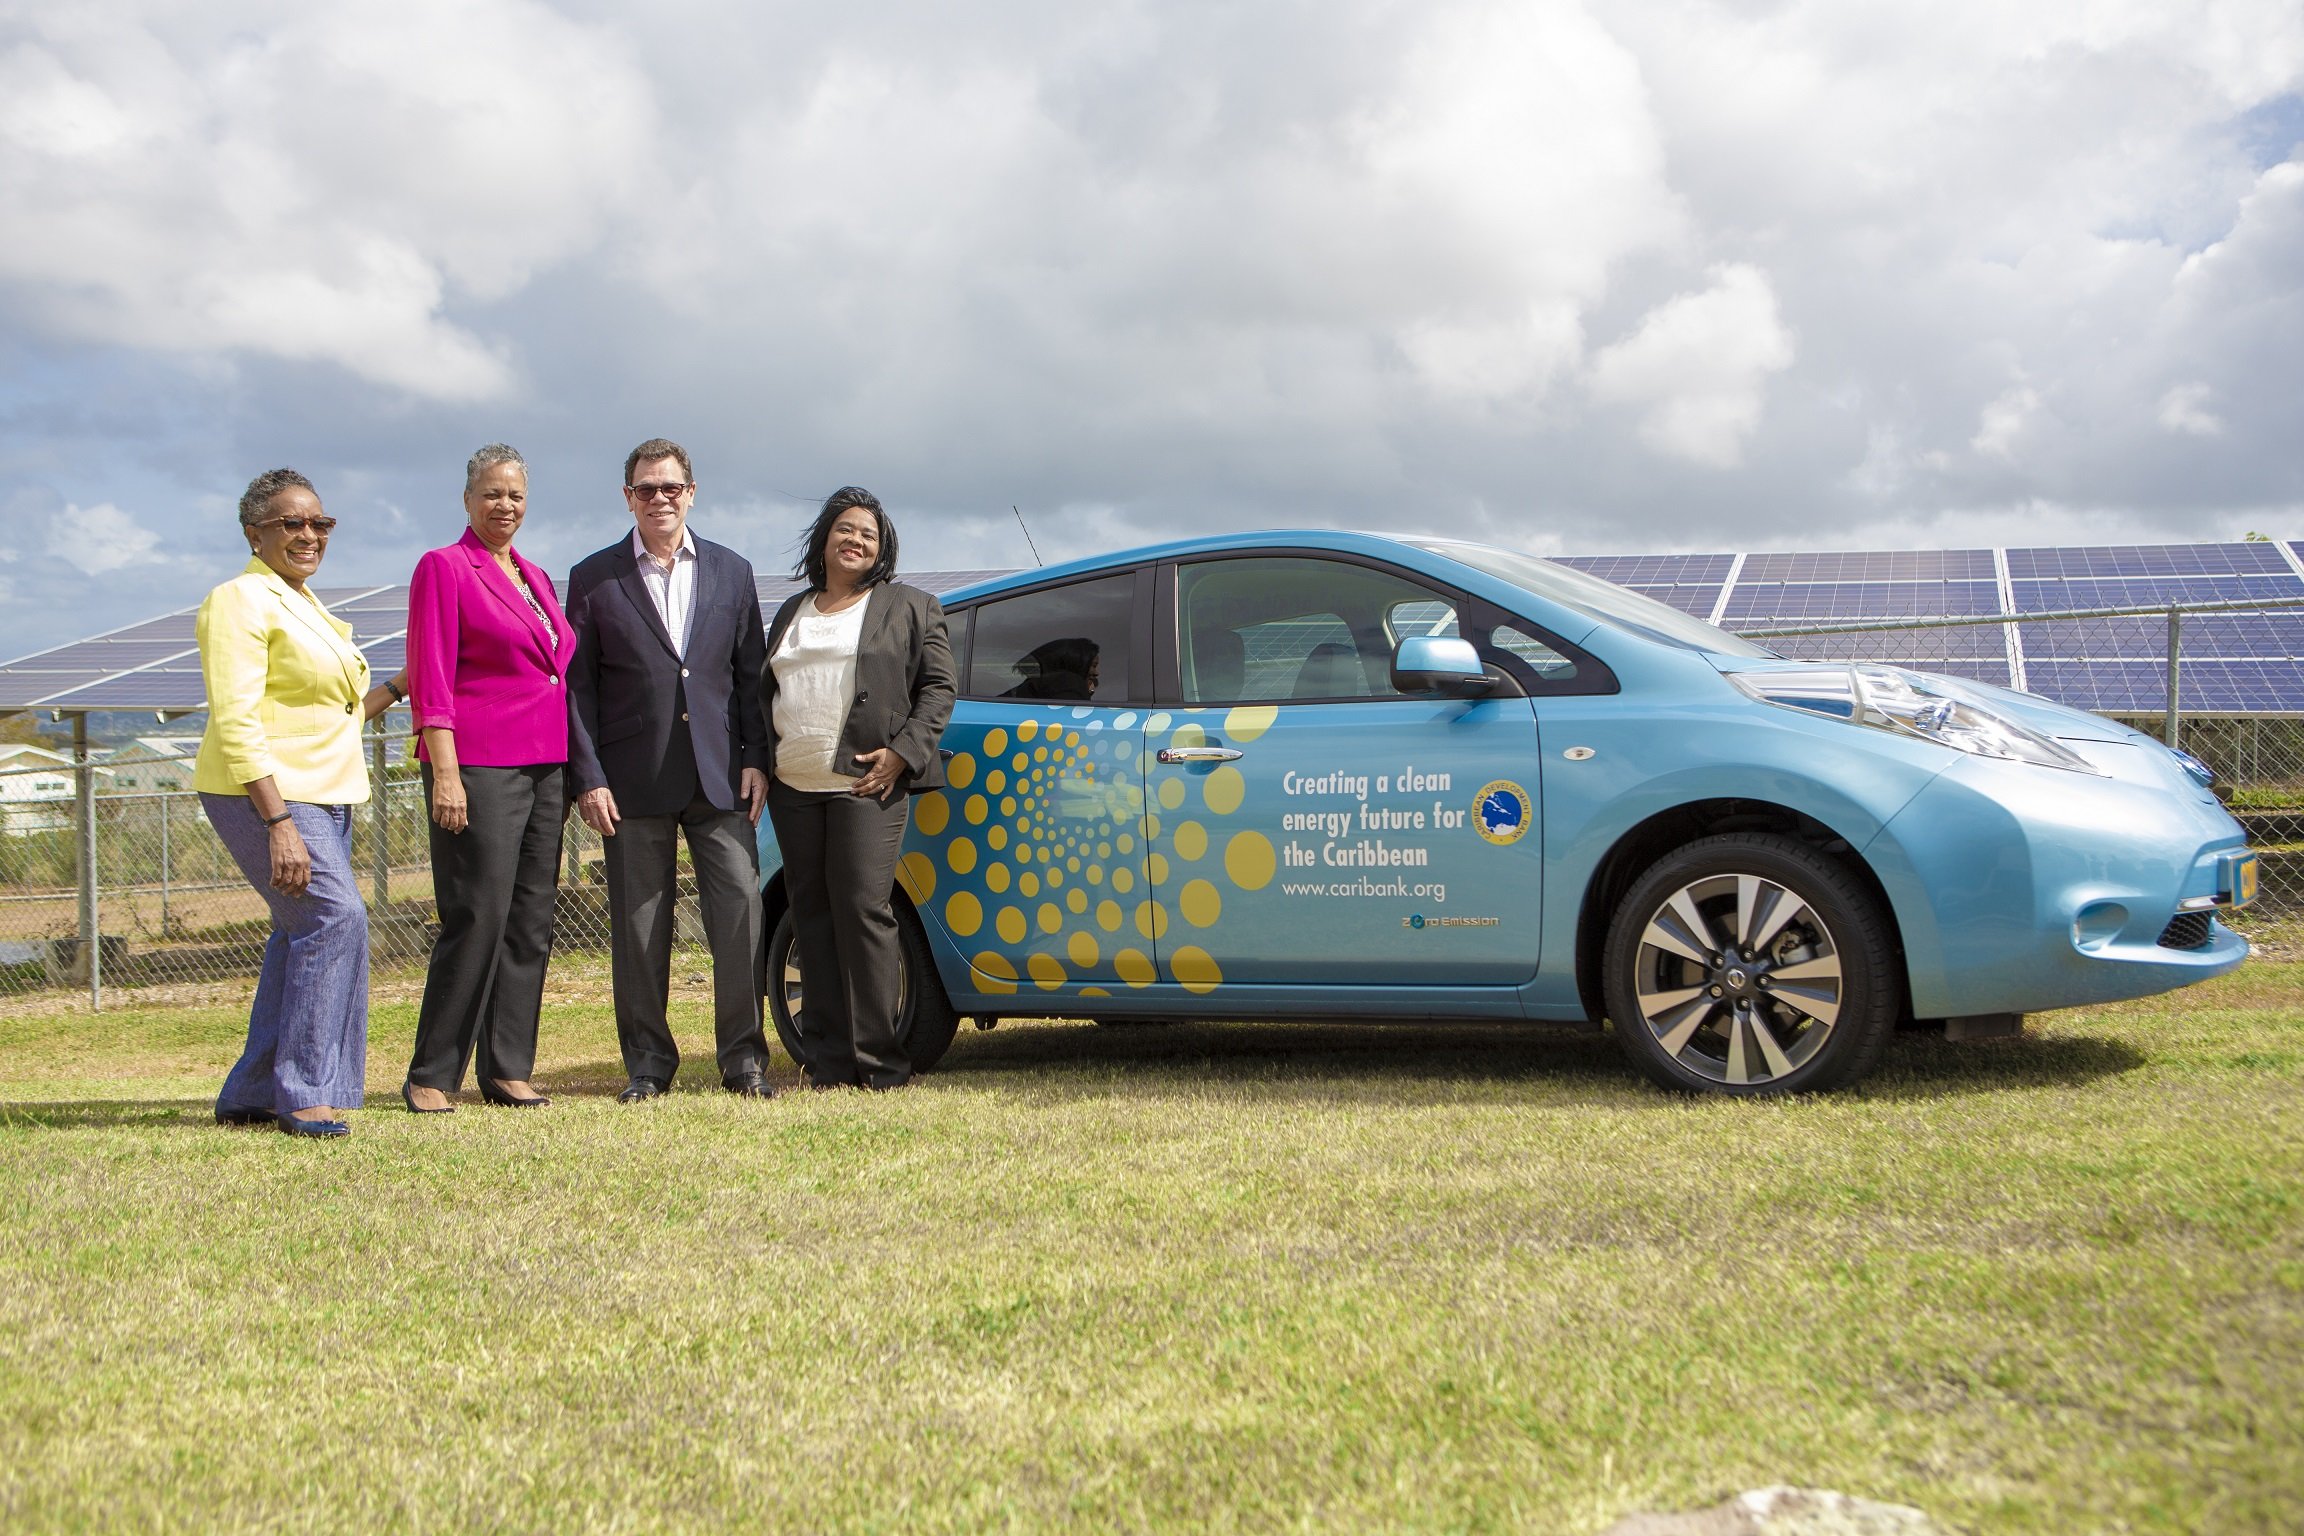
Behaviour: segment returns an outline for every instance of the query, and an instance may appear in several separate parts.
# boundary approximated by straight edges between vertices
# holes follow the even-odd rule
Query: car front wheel
[[[916,1073],[925,1073],[938,1064],[953,1041],[959,1022],[942,985],[917,920],[899,906],[897,913],[900,969],[896,1032]],[[768,941],[764,970],[767,1010],[785,1051],[798,1063],[807,1060],[801,1035],[805,1025],[805,985],[796,951],[796,929],[789,911],[779,919]]]
[[[1666,1088],[1740,1095],[1767,1095],[1829,1089],[1855,1080],[1875,1066],[1899,1013],[1902,991],[1893,931],[1873,894],[1843,866],[1799,841],[1771,834],[1726,834],[1692,842],[1657,861],[1634,885],[1616,910],[1603,955],[1608,1009],[1623,1049],[1640,1070]]]

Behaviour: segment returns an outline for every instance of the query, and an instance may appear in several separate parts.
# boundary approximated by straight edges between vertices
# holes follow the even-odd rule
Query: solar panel
[[[1559,563],[1645,593],[1686,613],[1708,619],[1718,607],[1732,629],[1999,612],[1994,550],[1778,552],[1694,554],[1578,555]],[[2304,560],[2302,540],[2287,545],[2258,541],[2224,544],[2008,549],[2003,554],[2019,613],[2176,603],[2291,600],[2304,596],[2291,553]],[[192,709],[202,701],[192,609],[184,609],[0,666],[0,707]],[[2166,619],[2146,616],[2016,625],[2026,687],[2080,707],[2119,713],[2156,713],[2165,706]],[[2304,713],[2304,610],[2187,615],[2182,624],[2184,706],[2197,711]],[[1765,640],[1784,654],[1821,659],[1868,658],[2000,683],[2009,682],[2009,629],[1994,624]],[[404,665],[407,587],[397,585],[317,588],[332,611],[351,624],[376,676],[390,676]],[[945,593],[1009,572],[968,570],[906,573],[904,579],[931,592]],[[802,584],[779,572],[755,576],[764,615]]]
[[[1765,617],[1796,623],[1838,619],[1854,621],[1877,618],[1986,614],[2000,611],[1999,593],[1994,583],[1969,581],[1755,582],[1739,580],[1724,611],[1723,620],[1741,620],[1748,625]]]
[[[1996,577],[1992,551],[1987,550],[1895,551],[1763,552],[1748,555],[1739,581],[1778,582],[1973,581],[1994,582]]]
[[[2010,548],[2006,552],[2010,577],[2018,581],[2037,579],[2129,579],[2163,577],[2222,577],[2278,573],[2288,577],[2296,595],[2304,595],[2304,589],[2276,542],[2257,541],[2229,544],[2038,548]]]

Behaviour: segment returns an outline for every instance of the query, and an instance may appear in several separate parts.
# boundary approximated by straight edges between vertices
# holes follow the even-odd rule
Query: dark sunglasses
[[[628,493],[643,502],[650,502],[661,496],[674,500],[691,488],[691,484],[684,482],[669,482],[629,485],[624,488]]]
[[[338,525],[338,520],[332,517],[324,516],[315,518],[285,517],[251,525],[257,528],[276,527],[289,534],[299,534],[309,528],[323,538],[329,537]]]

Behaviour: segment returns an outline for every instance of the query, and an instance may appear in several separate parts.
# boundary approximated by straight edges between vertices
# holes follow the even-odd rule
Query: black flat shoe
[[[337,1138],[349,1136],[350,1128],[346,1121],[331,1119],[300,1119],[291,1114],[276,1116],[278,1128],[288,1135],[313,1138]]]
[[[723,1086],[730,1093],[742,1097],[762,1099],[774,1098],[776,1091],[759,1069],[753,1069],[725,1079]]]
[[[618,1101],[624,1103],[637,1103],[663,1095],[669,1086],[665,1079],[635,1075],[629,1081],[625,1089],[617,1095]]]
[[[276,1118],[274,1111],[258,1108],[228,1108],[220,1106],[214,1111],[217,1125],[235,1128],[246,1128],[272,1125]]]
[[[533,1108],[547,1106],[551,1101],[549,1097],[540,1093],[528,1098],[516,1097],[505,1092],[491,1079],[481,1078],[479,1084],[483,1098],[490,1105],[518,1108]]]
[[[417,1105],[413,1098],[413,1084],[404,1082],[401,1089],[403,1100],[410,1112],[420,1114],[447,1114],[455,1112],[455,1104],[449,1103],[437,1108],[427,1108]]]

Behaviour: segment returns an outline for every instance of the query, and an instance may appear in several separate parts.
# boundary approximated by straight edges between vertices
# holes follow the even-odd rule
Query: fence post
[[[2173,749],[2181,745],[2180,682],[2181,608],[2172,603],[2168,611],[2166,697],[2163,738],[2166,745]]]
[[[374,843],[372,879],[372,907],[379,912],[389,905],[389,874],[390,784],[387,775],[387,740],[385,732],[386,711],[378,714],[372,722],[373,792],[371,796]]]
[[[78,924],[82,952],[88,962],[91,1011],[101,1010],[101,951],[94,799],[94,772],[85,711],[73,715],[73,753],[75,765],[75,816],[78,841]]]
[[[162,909],[161,918],[161,934],[164,939],[170,936],[172,927],[171,898],[172,877],[170,831],[172,792],[163,787],[158,795],[160,819]]]

